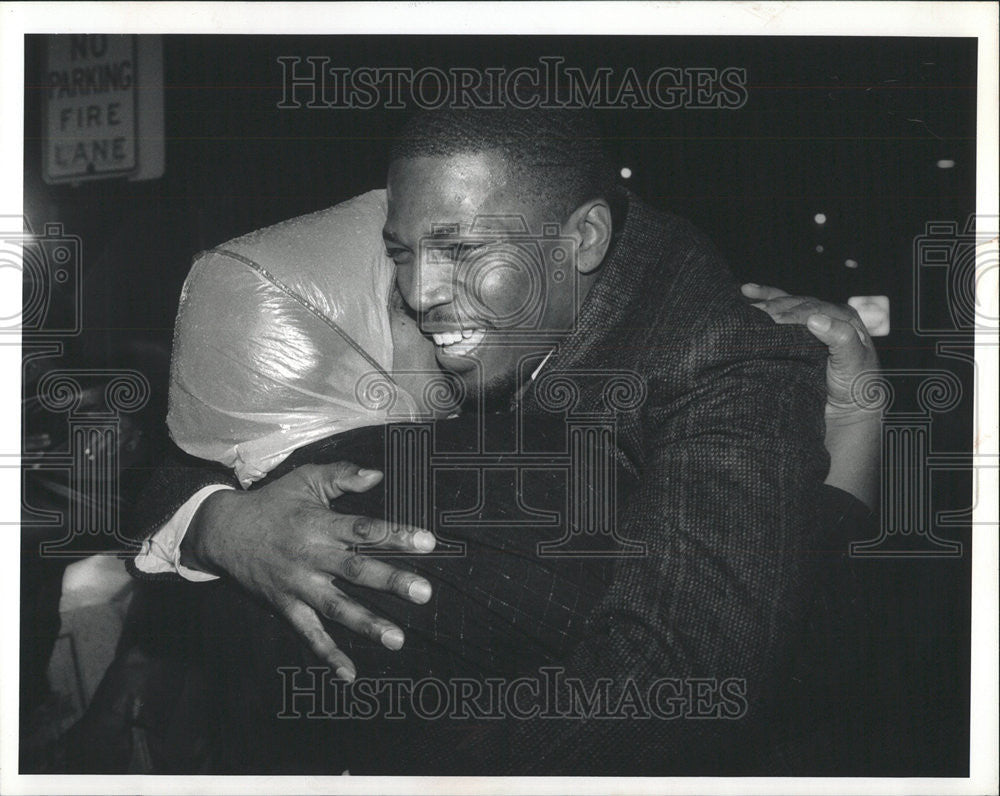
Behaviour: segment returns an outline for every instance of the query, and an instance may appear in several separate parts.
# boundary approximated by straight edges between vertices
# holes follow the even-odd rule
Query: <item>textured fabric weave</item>
[[[377,762],[371,770],[428,773],[610,774],[724,771],[731,760],[726,748],[744,745],[755,714],[775,695],[785,663],[801,640],[803,614],[811,596],[819,551],[830,545],[815,512],[829,461],[823,448],[824,352],[802,327],[779,326],[743,301],[717,250],[686,221],[654,211],[631,196],[624,230],[581,310],[576,331],[550,358],[548,374],[567,373],[580,387],[575,413],[601,410],[607,401],[601,380],[583,374],[631,371],[643,377],[649,394],[641,408],[621,414],[619,440],[623,457],[639,482],[620,514],[621,535],[646,545],[646,556],[617,560],[609,589],[590,616],[585,638],[564,661],[566,676],[591,684],[610,676],[612,694],[622,695],[633,684],[642,694],[661,678],[738,678],[746,682],[749,711],[743,719],[617,720],[538,719],[455,729],[449,741],[416,732],[413,743]],[[528,392],[523,410],[542,413],[544,373]]]
[[[552,419],[551,378],[566,377],[578,388],[572,415],[608,411],[608,375],[634,374],[644,386],[646,399],[618,414],[618,469],[636,485],[620,507],[618,526],[623,536],[646,546],[646,555],[612,560],[610,586],[596,594],[579,637],[558,661],[567,675],[588,684],[610,677],[613,696],[634,685],[641,693],[661,678],[736,678],[746,683],[749,713],[738,720],[564,720],[425,722],[405,734],[405,743],[370,748],[350,765],[352,772],[423,773],[598,774],[717,772],[746,764],[732,750],[752,742],[753,722],[781,686],[787,663],[798,647],[817,568],[831,541],[816,514],[828,462],[823,446],[823,350],[803,328],[776,325],[742,300],[716,249],[685,221],[652,210],[631,196],[624,227],[580,313],[576,331],[557,350],[515,410]],[[145,528],[150,533],[199,486],[229,478],[223,471],[192,467],[190,462],[158,474]],[[345,731],[330,724],[330,748]],[[517,578],[517,559],[511,559],[511,577]]]

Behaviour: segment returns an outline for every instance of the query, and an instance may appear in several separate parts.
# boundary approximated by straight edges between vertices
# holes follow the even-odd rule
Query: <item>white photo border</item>
[[[45,33],[250,34],[553,34],[751,36],[887,36],[970,37],[978,39],[977,164],[976,212],[979,217],[998,216],[998,5],[994,3],[925,2],[437,3],[271,3],[0,2],[0,160],[0,215],[21,217],[23,208],[24,35]],[[768,793],[977,794],[998,792],[998,594],[997,473],[994,467],[983,474],[973,518],[970,777],[941,779],[845,778],[407,778],[327,777],[56,776],[18,775],[17,749],[18,592],[20,552],[13,524],[7,522],[0,559],[5,605],[14,606],[3,612],[0,682],[0,792],[13,794],[174,793],[249,794],[254,793],[565,793]],[[0,505],[7,507],[3,521],[20,507],[20,344],[16,338],[0,344],[0,417],[4,418],[0,451]],[[979,376],[975,423],[976,455],[998,455],[997,345],[985,332],[977,332],[976,364]],[[989,317],[998,317],[996,293],[976,296]],[[996,263],[997,238],[984,244]]]

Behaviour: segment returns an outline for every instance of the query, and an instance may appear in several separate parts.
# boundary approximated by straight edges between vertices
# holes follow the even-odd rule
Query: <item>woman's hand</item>
[[[831,457],[830,471],[825,483],[848,491],[874,509],[878,499],[878,474],[881,451],[881,410],[860,405],[854,398],[858,393],[855,383],[864,374],[879,371],[879,361],[870,335],[854,308],[808,297],[792,296],[777,288],[749,283],[742,286],[742,293],[776,322],[805,325],[813,335],[828,347],[826,378],[827,389],[826,418],[826,445]]]
[[[396,650],[404,644],[403,630],[368,610],[337,587],[338,579],[392,594],[421,605],[431,598],[431,584],[424,578],[381,562],[355,550],[358,545],[385,550],[428,553],[436,546],[433,534],[415,527],[397,527],[384,520],[341,514],[330,507],[330,501],[348,492],[365,492],[380,482],[383,474],[345,462],[302,466],[256,491],[221,490],[209,496],[196,513],[181,546],[183,564],[208,572],[227,573],[250,592],[261,597],[290,622],[317,656],[333,667],[339,677],[350,682],[357,675],[353,662],[338,648],[324,628],[321,616]]]

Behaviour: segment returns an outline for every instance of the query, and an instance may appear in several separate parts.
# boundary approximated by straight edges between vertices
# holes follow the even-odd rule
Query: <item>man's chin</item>
[[[480,408],[486,412],[504,412],[510,410],[512,400],[518,388],[516,373],[505,374],[494,378],[484,384],[477,371],[472,371],[461,375],[466,391],[466,399],[465,404],[466,410]]]
[[[466,409],[482,406],[485,411],[504,411],[510,408],[511,401],[517,390],[518,384],[516,369],[487,379],[483,377],[484,368],[489,366],[478,357],[449,354],[437,347],[435,354],[439,366],[445,371],[461,379],[465,389],[465,403]]]
[[[435,358],[439,366],[444,370],[448,372],[464,378],[467,373],[476,373],[479,369],[479,363],[478,359],[467,356],[450,354],[439,346],[435,346]]]

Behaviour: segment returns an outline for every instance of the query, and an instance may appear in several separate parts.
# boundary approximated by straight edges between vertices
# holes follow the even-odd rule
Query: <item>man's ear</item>
[[[606,200],[600,198],[586,201],[570,214],[564,227],[566,233],[576,238],[578,243],[576,268],[582,274],[591,274],[599,268],[607,252],[612,236],[612,220],[610,207]]]

